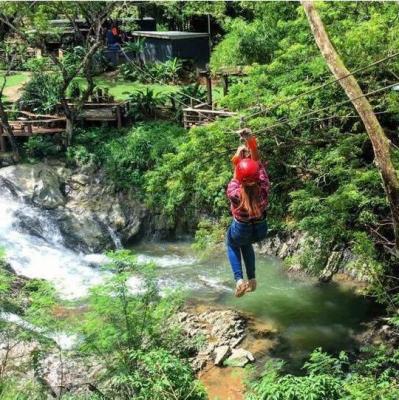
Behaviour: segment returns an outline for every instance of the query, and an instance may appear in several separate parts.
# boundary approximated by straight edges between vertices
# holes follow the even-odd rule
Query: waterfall
[[[7,260],[18,274],[31,278],[45,279],[53,283],[62,297],[71,299],[78,298],[86,295],[89,287],[102,281],[101,271],[92,267],[93,260],[102,258],[82,254],[65,247],[62,236],[49,211],[38,209],[13,196],[9,190],[3,186],[0,193],[0,246],[5,249]]]
[[[111,238],[113,242],[116,249],[122,249],[123,247],[120,239],[114,230],[109,226],[107,228]]]

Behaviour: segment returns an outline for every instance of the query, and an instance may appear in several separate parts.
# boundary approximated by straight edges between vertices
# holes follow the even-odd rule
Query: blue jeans
[[[248,279],[255,279],[255,255],[252,244],[262,240],[266,237],[268,228],[266,220],[256,223],[243,223],[234,219],[227,232],[227,252],[235,280],[243,279],[243,275],[241,255],[245,264],[247,276]]]

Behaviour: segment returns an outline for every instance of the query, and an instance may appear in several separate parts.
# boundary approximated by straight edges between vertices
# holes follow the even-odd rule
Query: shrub
[[[0,400],[41,400],[46,398],[46,394],[42,387],[36,382],[32,380],[25,380],[9,378],[0,379]]]
[[[141,190],[146,180],[145,173],[153,169],[161,160],[163,155],[167,153],[174,152],[179,143],[183,140],[184,129],[174,124],[163,122],[155,123],[153,122],[140,125],[131,129],[127,134],[118,138],[111,140],[104,145],[100,157],[108,175],[117,187],[125,189],[136,187]]]
[[[251,384],[247,400],[265,400],[269,399],[284,400],[306,400],[310,399],[317,400],[392,400],[398,398],[399,394],[398,377],[398,352],[392,354],[383,347],[375,352],[365,352],[361,355],[366,359],[361,359],[351,365],[345,353],[341,352],[337,359],[317,349],[312,353],[308,362],[304,364],[305,376],[284,375],[282,363],[270,362],[266,364],[265,371],[261,378]],[[391,368],[389,373],[386,368],[389,364]]]
[[[77,331],[81,336],[81,352],[88,356],[97,355],[104,370],[97,379],[102,383],[108,398],[130,399],[134,398],[148,400],[156,398],[198,400],[205,399],[205,395],[189,366],[182,359],[186,352],[180,330],[169,321],[180,305],[180,298],[176,294],[160,297],[153,275],[151,266],[139,266],[128,251],[120,251],[109,254],[111,261],[106,269],[114,274],[108,278],[105,283],[92,289],[88,301],[88,312],[77,323]],[[133,294],[131,281],[132,275],[140,280],[140,288]]]
[[[29,82],[25,84],[21,97],[19,100],[18,105],[20,109],[37,113],[51,113],[55,111],[57,105],[60,101],[60,91],[62,83],[61,77],[57,74],[49,72],[34,72]]]
[[[160,63],[155,63],[150,66],[149,72],[152,77],[153,82],[171,83],[175,84],[178,83],[179,78],[183,68],[183,64],[181,60],[176,58]]]
[[[67,161],[71,163],[81,167],[88,166],[94,166],[97,160],[95,154],[89,152],[85,146],[81,145],[77,145],[68,147],[66,154]]]
[[[128,100],[129,102],[129,116],[135,121],[140,121],[156,117],[156,109],[160,106],[165,105],[166,101],[166,97],[161,94],[155,92],[148,88],[144,91],[137,91],[129,94]]]
[[[138,69],[136,64],[132,62],[122,64],[119,68],[119,72],[122,76],[124,80],[136,82],[135,81],[145,80],[145,77],[144,77],[142,72]]]
[[[62,146],[60,144],[56,144],[53,137],[43,136],[32,136],[28,138],[28,141],[24,145],[24,149],[26,156],[35,159],[40,159],[44,157],[54,156],[59,155]]]
[[[122,65],[119,70],[124,79],[134,81],[139,81],[145,83],[152,83],[177,84],[183,73],[183,63],[180,59],[174,58],[175,59],[168,60],[162,63],[158,62],[150,64],[141,64],[135,61],[128,62]]]
[[[48,385],[43,385],[39,375],[27,373],[38,368],[41,360],[51,353],[58,352],[61,359],[76,360],[79,365],[91,365],[95,362],[97,372],[90,377],[90,383],[93,388],[101,388],[101,398],[128,400],[133,398],[142,400],[159,399],[173,400],[177,398],[189,400],[205,400],[205,393],[187,362],[192,346],[184,337],[179,326],[173,322],[173,317],[182,304],[182,298],[178,292],[160,295],[154,276],[154,265],[139,265],[130,251],[116,251],[108,254],[109,264],[105,267],[103,283],[91,289],[83,312],[72,313],[61,318],[56,316],[55,309],[66,306],[56,297],[54,288],[42,281],[34,280],[14,285],[15,276],[0,268],[0,311],[19,313],[27,324],[16,324],[0,319],[0,339],[3,346],[13,346],[15,342],[28,344],[34,341],[35,345],[25,361],[16,365],[6,358],[1,359],[2,366],[0,380],[0,399],[36,400],[50,397]],[[79,339],[72,351],[65,352],[56,346],[52,338],[61,332],[65,334],[75,334]],[[87,397],[62,393],[62,397],[71,400],[99,400],[95,395]],[[27,353],[32,346],[26,345]]]

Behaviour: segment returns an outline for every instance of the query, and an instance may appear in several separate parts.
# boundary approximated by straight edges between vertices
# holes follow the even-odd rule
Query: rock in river
[[[222,365],[223,361],[227,358],[230,352],[230,347],[226,345],[218,347],[214,350],[215,356],[214,364],[218,366]]]
[[[46,239],[42,228],[43,217],[57,225],[63,240],[63,245],[85,253],[96,252],[102,252],[119,246],[119,241],[127,242],[133,239],[140,231],[146,212],[134,191],[117,192],[107,180],[102,170],[87,172],[69,169],[61,162],[53,162],[49,164],[43,163],[14,165],[0,169],[0,194],[6,192],[23,202],[28,203],[41,211],[37,215],[33,213],[28,214],[25,209],[21,206],[17,216],[16,228]]]
[[[233,310],[209,309],[203,312],[192,312],[186,311],[178,313],[176,317],[178,322],[187,336],[191,338],[200,337],[204,339],[203,347],[191,360],[192,367],[197,371],[203,368],[207,363],[212,362],[217,366],[221,366],[230,360],[232,366],[244,366],[249,362],[253,362],[254,358],[251,352],[243,349],[235,349],[236,346],[244,339],[248,332],[247,321],[241,314]]]
[[[64,205],[65,199],[61,191],[61,182],[59,177],[53,168],[43,163],[39,163],[34,165],[26,164],[22,164],[0,168],[0,179],[1,183],[8,186],[10,190],[25,200],[29,201],[42,208],[51,209]]]
[[[251,352],[248,351],[241,348],[237,349],[233,349],[232,352],[231,356],[226,360],[225,364],[229,366],[238,367],[243,367],[249,363],[249,362],[253,362],[256,360],[255,359]]]

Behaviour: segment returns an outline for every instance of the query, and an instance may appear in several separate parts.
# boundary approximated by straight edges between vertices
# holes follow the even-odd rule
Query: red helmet
[[[245,158],[240,160],[237,165],[235,171],[236,177],[240,183],[244,183],[255,182],[259,180],[259,173],[260,169],[259,167],[259,163],[249,158]]]

